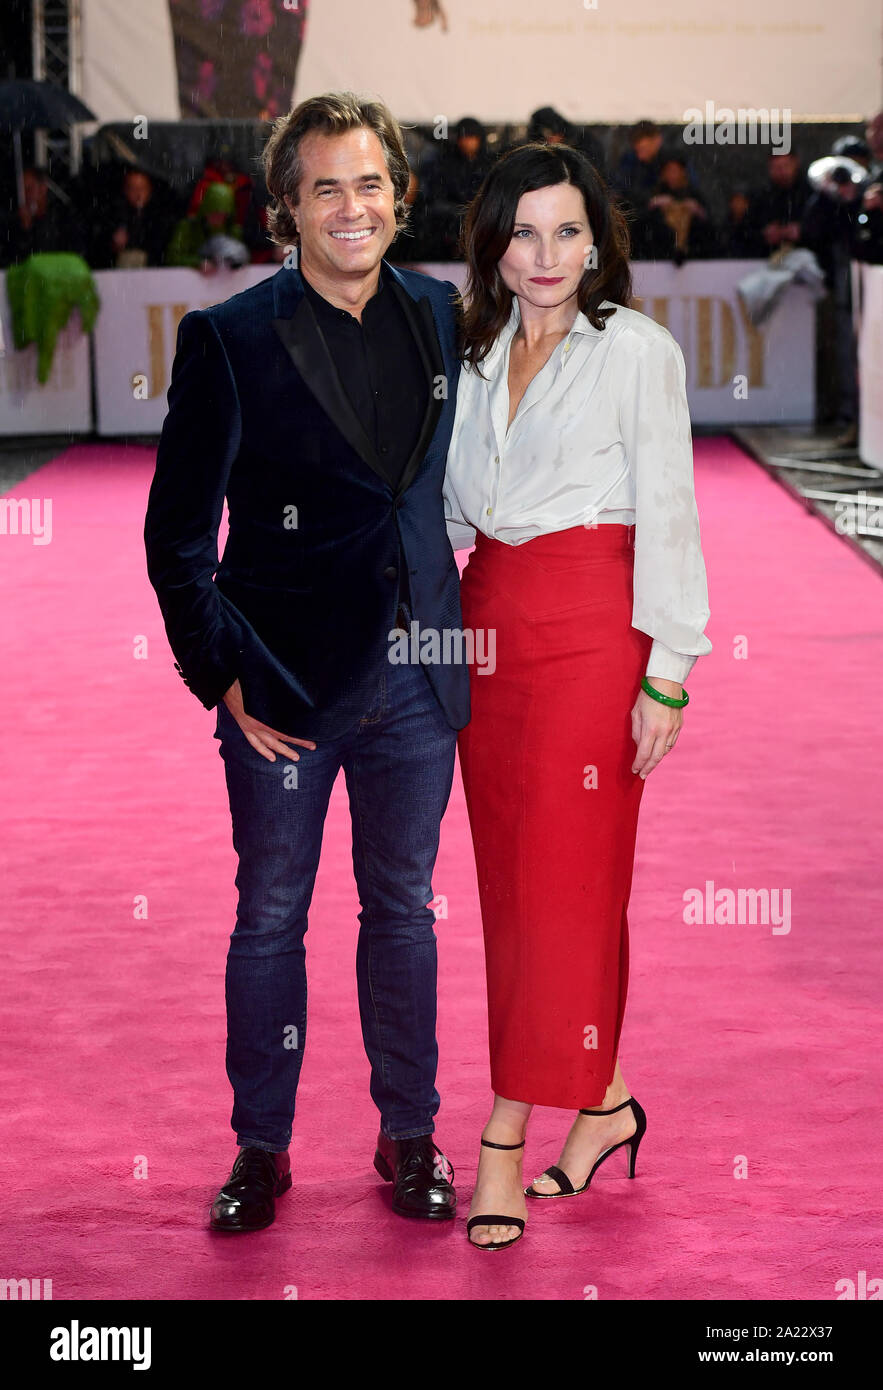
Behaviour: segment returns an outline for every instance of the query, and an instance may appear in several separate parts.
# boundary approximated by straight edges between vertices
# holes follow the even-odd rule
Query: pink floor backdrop
[[[346,799],[339,781],[332,801],[308,937],[312,1022],[292,1149],[295,1184],[266,1233],[222,1239],[205,1231],[206,1207],[235,1157],[224,1058],[223,966],[234,909],[234,856],[214,721],[179,681],[145,573],[141,531],[154,454],[148,448],[77,445],[27,479],[13,495],[53,500],[52,543],[0,535],[2,605],[2,939],[4,949],[0,1278],[52,1278],[54,1299],[305,1299],[835,1299],[838,1281],[880,1276],[879,1129],[881,994],[879,887],[881,625],[879,576],[731,444],[696,441],[697,490],[710,583],[714,650],[688,682],[692,700],[676,754],[650,778],[644,798],[631,910],[632,980],[621,1055],[626,1080],[649,1114],[636,1182],[614,1158],[580,1200],[532,1207],[524,1241],[490,1259],[467,1248],[464,1219],[439,1227],[396,1218],[370,1165],[376,1129],[354,993],[356,914]],[[440,1140],[456,1166],[464,1218],[489,1099],[480,919],[460,776],[443,827],[434,888],[449,904],[440,923]],[[762,925],[685,924],[682,895],[711,881],[716,887],[790,890],[790,931]],[[537,1110],[528,1139],[527,1179],[557,1158],[569,1116]]]

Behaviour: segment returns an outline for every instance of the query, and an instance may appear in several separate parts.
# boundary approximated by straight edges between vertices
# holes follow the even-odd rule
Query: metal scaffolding
[[[82,25],[81,0],[32,0],[33,77],[80,95],[82,88]],[[54,177],[62,179],[79,171],[82,155],[81,129],[75,127],[64,130],[36,132],[35,153],[38,164],[50,167]]]

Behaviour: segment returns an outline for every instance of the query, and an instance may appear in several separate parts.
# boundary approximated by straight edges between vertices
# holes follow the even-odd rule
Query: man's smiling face
[[[362,126],[337,136],[314,132],[304,137],[300,149],[302,171],[296,203],[287,197],[285,201],[295,219],[300,237],[300,266],[322,279],[363,278],[375,270],[395,237],[396,227],[393,184],[387,169],[382,145],[375,132]]]

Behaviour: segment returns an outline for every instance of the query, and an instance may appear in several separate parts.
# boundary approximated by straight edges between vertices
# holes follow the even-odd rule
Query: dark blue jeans
[[[379,1110],[382,1131],[394,1140],[433,1132],[440,1098],[437,1091],[436,992],[437,962],[431,880],[438,847],[440,824],[451,791],[456,741],[420,665],[388,665],[380,676],[373,705],[349,733],[310,749],[294,746],[300,759],[268,761],[252,747],[221,700],[215,729],[225,767],[237,864],[238,909],[226,966],[227,1073],[235,1095],[231,1121],[238,1143],[282,1152],[289,1145],[306,1034],[307,992],[304,939],[331,790],[340,768],[344,769],[352,820],[354,870],[361,906],[356,968],[363,1041],[371,1069],[370,1093]]]

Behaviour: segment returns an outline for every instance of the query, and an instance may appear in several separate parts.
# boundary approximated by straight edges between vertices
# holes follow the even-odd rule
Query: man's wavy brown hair
[[[498,265],[511,243],[519,200],[526,193],[557,184],[570,183],[581,191],[597,256],[597,268],[586,268],[577,291],[578,309],[600,330],[616,309],[599,307],[603,299],[630,308],[633,290],[629,264],[630,240],[626,220],[618,205],[612,200],[602,177],[583,153],[565,144],[528,143],[502,156],[492,167],[467,211],[462,238],[462,250],[468,270],[462,331],[462,357],[477,369],[510,319],[513,295],[502,279]]]
[[[339,135],[358,128],[368,128],[377,135],[383,150],[387,169],[394,188],[396,226],[400,232],[407,224],[409,210],[404,200],[408,187],[410,174],[400,127],[384,103],[346,91],[326,94],[304,100],[288,114],[277,119],[261,156],[267,188],[272,200],[267,209],[267,228],[271,240],[278,245],[299,245],[299,237],[294,219],[284,200],[286,194],[295,205],[298,201],[302,167],[300,149],[304,136],[314,132],[330,135]]]

